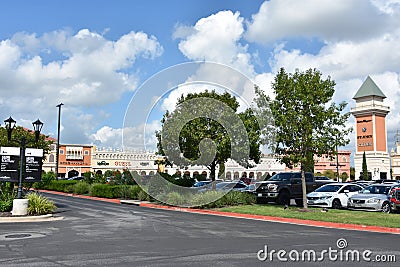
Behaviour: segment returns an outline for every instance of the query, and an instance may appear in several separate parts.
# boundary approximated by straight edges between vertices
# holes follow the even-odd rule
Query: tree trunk
[[[212,189],[215,190],[216,188],[215,180],[216,174],[216,162],[217,161],[213,160],[209,167],[210,169],[210,178],[212,182]]]
[[[302,167],[301,173],[302,189],[303,208],[306,209],[308,209],[307,199],[306,196],[307,192],[306,185],[305,172],[303,168]]]

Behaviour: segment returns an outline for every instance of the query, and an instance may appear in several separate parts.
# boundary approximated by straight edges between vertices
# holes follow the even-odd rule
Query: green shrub
[[[211,190],[212,191],[207,191],[202,193],[196,194],[194,196],[191,202],[192,205],[197,207],[206,208],[212,208],[221,207],[222,205],[220,201],[220,200],[223,196],[224,193]]]
[[[170,205],[179,206],[187,204],[187,199],[184,195],[180,194],[177,192],[172,192],[167,195],[166,203]]]
[[[227,193],[214,191],[209,191],[195,195],[191,201],[193,206],[204,208],[218,208],[226,206],[247,205],[256,203],[256,197],[253,195],[248,193],[244,193],[236,191],[231,191]]]
[[[0,211],[3,212],[8,212],[12,210],[13,201],[15,198],[17,194],[17,192],[18,191],[14,190],[14,183],[6,182],[0,182]]]
[[[30,193],[25,197],[30,200],[29,201],[28,208],[28,214],[31,215],[42,215],[52,213],[56,210],[56,207],[53,201],[51,201],[45,197],[36,193]]]
[[[16,196],[16,192],[2,192],[0,196],[0,212],[8,212],[12,210],[13,202]]]
[[[73,186],[73,192],[76,194],[84,195],[89,193],[90,189],[90,185],[86,182],[84,181],[80,181],[74,185]]]
[[[130,198],[133,199],[138,199],[139,193],[143,191],[143,190],[140,186],[136,185],[132,186],[131,187],[131,194]]]
[[[230,191],[230,192],[223,196],[223,199],[222,197],[221,201],[224,206],[231,206],[244,205],[255,204],[256,202],[256,197],[252,194],[239,192],[237,191]]]
[[[137,195],[137,199],[143,201],[150,201],[151,198],[150,197],[148,193],[143,190],[140,190]]]
[[[45,189],[51,182],[56,180],[56,176],[54,172],[50,171],[50,172],[42,174],[41,180],[42,181],[33,183],[31,187],[35,189]]]
[[[51,182],[48,186],[44,186],[46,187],[42,189],[45,189],[52,190],[62,192],[73,193],[74,191],[74,185],[79,182],[78,181],[70,180],[54,180],[56,181],[51,181]]]
[[[91,196],[108,198],[112,198],[119,197],[119,193],[118,190],[119,190],[118,186],[111,185],[105,184],[93,184],[91,188],[90,193]]]

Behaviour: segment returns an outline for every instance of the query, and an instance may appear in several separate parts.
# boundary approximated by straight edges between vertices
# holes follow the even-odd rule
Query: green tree
[[[314,172],[313,159],[314,155],[336,155],[336,146],[343,146],[349,143],[348,134],[352,128],[346,128],[345,124],[350,114],[349,113],[341,114],[348,103],[343,102],[337,105],[332,102],[334,91],[335,82],[329,78],[323,79],[321,73],[314,69],[310,69],[304,72],[297,70],[292,74],[287,73],[282,67],[275,77],[272,87],[276,99],[270,101],[270,109],[274,120],[275,134],[275,152],[282,163],[285,163],[289,168],[300,163],[302,175],[303,203],[305,209],[307,208],[306,195],[305,171]]]
[[[370,180],[370,177],[369,177],[367,164],[365,151],[364,150],[363,156],[362,167],[362,171],[361,176],[362,180]]]
[[[325,170],[323,173],[323,175],[333,180],[336,180],[337,175],[335,174],[337,173],[331,170]]]
[[[350,167],[350,180],[355,180],[355,168],[354,167]]]
[[[174,164],[181,167],[193,165],[200,165],[207,166],[210,171],[211,180],[214,181],[216,177],[216,168],[218,165],[222,166],[230,157],[243,166],[247,167],[251,166],[249,160],[251,159],[258,163],[261,153],[259,149],[260,145],[260,130],[255,116],[250,109],[239,114],[237,111],[239,104],[235,97],[226,92],[222,94],[207,90],[200,93],[193,93],[180,97],[177,102],[176,109],[172,112],[167,111],[164,115],[161,121],[162,125],[162,130],[155,133],[158,140],[158,153],[166,157],[166,164],[170,165]]]
[[[342,182],[346,182],[349,177],[347,173],[345,172],[343,172],[340,177],[341,177]]]

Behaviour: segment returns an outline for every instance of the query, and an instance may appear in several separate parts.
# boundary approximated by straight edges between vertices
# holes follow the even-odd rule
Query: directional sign
[[[25,159],[26,165],[25,170],[24,181],[29,182],[37,182],[41,181],[42,169],[42,167],[43,149],[39,149],[27,148],[25,152]]]
[[[0,183],[1,181],[12,182],[18,182],[19,173],[20,149],[19,147],[0,147],[0,162],[1,166],[0,171]]]

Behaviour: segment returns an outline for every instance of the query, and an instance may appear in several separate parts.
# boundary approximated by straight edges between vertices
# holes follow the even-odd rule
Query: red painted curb
[[[321,227],[352,230],[364,231],[384,233],[400,234],[400,228],[394,228],[378,226],[374,226],[351,224],[339,223],[308,220],[292,218],[288,218],[269,216],[261,215],[245,214],[229,212],[224,212],[211,210],[207,210],[187,208],[173,207],[160,205],[149,203],[141,203],[140,206],[144,207],[167,210],[172,210],[176,211],[196,213],[230,217],[239,218],[251,219],[275,222],[284,223],[303,225]]]
[[[37,190],[35,191],[41,192],[58,195],[68,196],[73,197],[87,199],[95,200],[100,201],[112,203],[120,204],[120,200],[118,199],[112,199],[96,197],[81,195],[69,193],[60,192],[56,191],[44,190]]]

